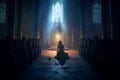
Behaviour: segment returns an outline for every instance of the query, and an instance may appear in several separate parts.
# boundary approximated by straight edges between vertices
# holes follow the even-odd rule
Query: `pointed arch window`
[[[63,5],[59,2],[57,1],[56,3],[52,5],[52,21],[51,19],[52,23],[54,23],[57,22],[55,23],[59,22],[63,22]]]
[[[4,2],[1,2],[0,5],[0,23],[5,23],[6,21],[6,6]]]
[[[92,19],[93,23],[98,24],[102,22],[101,19],[102,21],[101,16],[101,4],[100,3],[96,1],[93,5],[92,8]]]

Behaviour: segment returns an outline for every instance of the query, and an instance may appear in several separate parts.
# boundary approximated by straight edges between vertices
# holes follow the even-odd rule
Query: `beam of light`
[[[63,20],[63,5],[58,2],[57,3],[52,5],[52,23],[56,23],[61,22],[62,24]]]
[[[62,40],[63,42],[63,44],[66,38],[65,37],[67,33],[67,30],[66,25],[64,20],[64,16],[63,12],[64,8],[62,1],[58,0],[59,1],[56,1],[51,4],[50,11],[48,18],[48,23],[46,24],[47,28],[47,33],[46,30],[44,34],[47,34],[45,35],[46,37],[45,41],[47,42],[47,39],[49,43],[50,41],[50,46],[57,43],[56,42],[58,43],[59,40]],[[60,31],[58,30],[61,29]]]
[[[63,5],[61,5],[61,20],[60,18],[62,24],[63,22]]]
[[[56,22],[55,21],[54,12],[55,14],[54,9],[54,3],[52,6],[52,23]]]

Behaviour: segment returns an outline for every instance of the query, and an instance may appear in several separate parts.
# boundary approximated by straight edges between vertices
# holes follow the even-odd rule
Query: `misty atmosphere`
[[[120,45],[120,35],[119,8],[119,2],[114,0],[0,0],[0,71],[1,77],[0,75],[0,80],[9,80],[7,79],[14,80],[118,80],[119,76],[118,77],[120,49],[118,46]]]

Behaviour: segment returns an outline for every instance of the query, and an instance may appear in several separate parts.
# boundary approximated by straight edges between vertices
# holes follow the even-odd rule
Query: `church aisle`
[[[54,58],[53,58],[56,54],[56,52],[55,51],[51,51],[43,50],[42,52],[42,56],[40,56],[37,60],[33,62],[33,64],[28,67],[26,71],[21,74],[18,79],[19,80],[103,80],[101,76],[94,70],[90,64],[87,64],[82,57],[78,56],[79,54],[78,55],[77,51],[73,50],[65,51],[68,52],[69,56],[71,57],[70,59],[66,61],[65,65],[61,66],[58,61]],[[51,58],[48,57],[53,57]]]

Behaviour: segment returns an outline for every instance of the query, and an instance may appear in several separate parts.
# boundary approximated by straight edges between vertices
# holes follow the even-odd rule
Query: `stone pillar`
[[[119,7],[120,3],[119,5],[119,0],[110,0],[110,4],[111,14],[111,25],[112,29],[111,27],[112,34],[112,38],[115,39],[120,39],[120,21],[119,23],[120,19],[120,13],[119,9],[120,11]]]
[[[18,39],[22,39],[22,28],[21,24],[22,14],[22,0],[17,0],[16,5],[16,22],[17,20],[16,25],[16,38]]]
[[[6,12],[6,16],[7,30],[7,35],[11,36],[12,39],[14,39],[15,35],[14,28],[15,30],[14,24],[15,10],[15,0],[6,0],[6,5],[7,7]]]
[[[101,0],[102,10],[102,17],[103,31],[103,38],[106,39],[111,39],[111,31],[110,18],[110,0]]]
[[[74,27],[73,29],[74,26],[72,24],[72,32],[71,36],[72,42],[71,40],[72,45],[71,48],[74,49],[74,44],[75,46],[74,42],[75,44],[74,39],[75,39],[74,34]]]
[[[84,11],[83,7],[84,9],[83,1],[81,0],[80,5],[80,39],[83,39],[84,36],[83,31],[84,33],[83,28],[84,24],[83,26],[83,21],[84,17],[83,19]]]
[[[85,10],[84,12],[85,8],[85,1],[83,0],[81,0],[80,5],[80,39],[84,39],[85,26],[84,23],[85,25],[85,20],[84,15],[85,17]]]
[[[15,39],[22,39],[22,28],[21,24],[22,14],[22,0],[16,0],[15,7],[15,19],[14,23],[15,29]]]
[[[38,25],[39,13],[39,9],[40,5],[39,7],[40,3],[40,0],[35,0],[34,3],[34,7],[35,5],[34,10],[34,26],[35,24],[34,29],[34,38],[38,39]]]
[[[88,37],[92,37],[92,28],[91,30],[92,26],[92,1],[88,0],[81,0],[81,7],[80,5],[81,9],[81,19],[82,23],[81,21],[82,25],[81,23],[81,28],[80,28],[82,33],[83,39]]]

